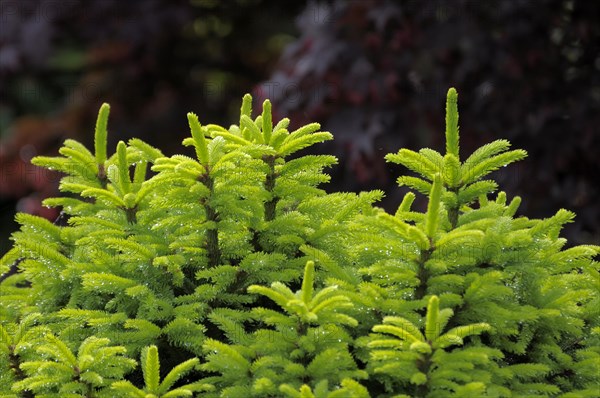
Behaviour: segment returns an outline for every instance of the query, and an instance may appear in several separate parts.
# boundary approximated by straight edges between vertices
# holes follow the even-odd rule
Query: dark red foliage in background
[[[15,208],[52,217],[56,214],[40,207],[40,199],[56,193],[57,177],[27,165],[32,155],[54,153],[64,138],[74,137],[91,146],[91,129],[101,102],[111,102],[110,145],[137,135],[171,154],[188,133],[185,114],[190,110],[199,114],[203,123],[234,123],[242,94],[253,89],[259,100],[270,97],[279,116],[289,116],[296,125],[317,120],[335,135],[335,141],[322,146],[321,151],[338,154],[341,164],[333,169],[333,190],[385,189],[388,194],[383,205],[393,211],[404,191],[395,187],[395,177],[405,171],[383,163],[383,155],[403,147],[442,149],[445,93],[450,85],[458,88],[463,157],[480,145],[497,138],[507,138],[530,153],[530,158],[495,175],[510,195],[523,195],[522,213],[535,217],[548,217],[561,206],[578,212],[577,223],[566,231],[573,243],[600,242],[599,175],[600,75],[600,1],[530,0],[483,1],[453,0],[406,1],[356,0],[323,2],[252,0],[155,0],[133,1],[109,0],[0,0],[0,196],[1,252],[5,251]]]
[[[8,248],[8,235],[16,227],[12,221],[16,209],[53,218],[57,213],[40,207],[41,198],[56,195],[58,175],[45,175],[43,170],[28,165],[30,158],[37,154],[54,154],[64,138],[73,137],[85,142],[90,148],[95,118],[102,101],[112,104],[109,131],[110,146],[114,148],[117,141],[137,136],[170,153],[179,149],[181,140],[188,134],[186,112],[197,112],[204,123],[229,123],[238,112],[241,97],[260,81],[267,78],[283,47],[294,38],[293,18],[304,7],[304,1],[275,2],[266,0],[152,0],[134,1],[112,0],[0,0],[0,254]]]
[[[600,242],[600,159],[600,2],[555,0],[473,1],[466,0],[398,1],[359,0],[309,5],[298,19],[301,37],[287,47],[277,69],[256,91],[262,98],[271,97],[280,116],[288,116],[297,124],[318,120],[335,135],[336,141],[325,151],[335,151],[344,161],[336,176],[336,188],[353,189],[383,188],[390,193],[384,205],[394,211],[404,190],[393,190],[395,177],[406,170],[392,169],[384,164],[383,155],[404,146],[416,150],[426,146],[443,151],[444,98],[448,87],[456,87],[458,92],[463,159],[477,147],[497,138],[508,138],[516,148],[525,148],[530,158],[495,174],[503,190],[524,197],[521,212],[531,217],[549,217],[562,206],[578,213],[576,225],[567,228],[567,236],[575,242]]]

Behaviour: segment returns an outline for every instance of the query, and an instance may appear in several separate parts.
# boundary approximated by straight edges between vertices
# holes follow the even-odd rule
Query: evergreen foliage
[[[315,122],[290,132],[288,119],[273,123],[270,102],[264,101],[261,114],[254,116],[249,94],[242,101],[239,123],[228,128],[201,124],[194,113],[187,114],[192,136],[182,142],[193,149],[193,155],[164,156],[161,151],[137,139],[119,143],[111,157],[107,152],[108,105],[102,105],[96,126],[94,154],[76,141],[66,140],[58,158],[36,157],[33,163],[65,173],[59,187],[67,196],[45,200],[48,206],[60,206],[69,217],[67,226],[59,226],[41,218],[24,214],[16,216],[22,228],[13,234],[14,248],[1,259],[0,273],[18,266],[18,272],[7,275],[0,284],[0,397],[311,397],[489,397],[597,396],[600,350],[598,246],[587,245],[563,249],[567,241],[559,236],[562,226],[575,215],[563,209],[543,221],[516,215],[521,198],[508,199],[488,174],[526,156],[525,150],[510,150],[508,140],[493,141],[461,161],[456,90],[449,89],[446,108],[446,154],[427,148],[417,152],[405,149],[387,156],[387,161],[401,164],[416,174],[397,179],[429,199],[425,212],[411,208],[416,195],[410,191],[392,216],[374,205],[384,192],[326,193],[318,185],[330,179],[323,170],[337,162],[333,156],[301,156],[299,150],[333,138]]]

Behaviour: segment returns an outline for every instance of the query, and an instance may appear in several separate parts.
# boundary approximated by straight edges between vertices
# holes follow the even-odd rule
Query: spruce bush
[[[416,194],[408,192],[393,215],[375,206],[384,192],[327,193],[318,186],[330,179],[323,170],[337,163],[334,156],[301,154],[300,150],[333,137],[314,122],[290,133],[288,118],[274,123],[269,100],[264,102],[261,115],[252,116],[252,97],[244,96],[237,126],[201,125],[194,113],[187,114],[192,136],[182,142],[193,149],[193,155],[164,156],[161,151],[137,139],[118,143],[115,154],[107,154],[108,105],[101,106],[96,127],[94,153],[72,139],[65,142],[58,157],[36,157],[33,164],[65,173],[59,185],[65,196],[46,200],[44,205],[63,208],[64,226],[25,213],[16,216],[22,228],[13,234],[14,246],[0,262],[0,397],[328,397],[598,397],[600,364],[599,281],[598,246],[587,245],[565,248],[567,241],[559,236],[563,224],[573,221],[574,213],[561,209],[554,216],[540,220],[517,215],[520,197],[508,200],[488,174],[526,156],[524,150],[511,150],[509,141],[498,139],[461,158],[458,129],[457,92],[450,88],[446,104],[445,154],[426,148],[416,152],[405,148],[386,157],[387,161],[406,166],[414,175],[400,176],[397,182],[429,198],[426,211],[411,208]]]

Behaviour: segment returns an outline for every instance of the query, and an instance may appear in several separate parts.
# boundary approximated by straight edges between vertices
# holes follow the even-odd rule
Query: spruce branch
[[[442,183],[440,175],[436,174],[434,177],[427,210],[426,227],[425,225],[427,237],[432,241],[438,228],[440,215],[440,208],[442,188]]]
[[[191,383],[172,389],[174,384],[197,366],[199,362],[198,358],[193,358],[177,365],[166,375],[162,382],[160,382],[160,366],[158,350],[156,346],[152,345],[143,349],[141,356],[141,362],[144,379],[144,389],[136,388],[130,381],[119,381],[112,383],[111,388],[122,397],[129,397],[133,398],[144,397],[166,398],[189,397],[193,397],[195,392],[209,391],[215,389],[211,385],[199,383]]]
[[[252,120],[250,116],[242,115],[240,121],[240,128],[242,132],[242,136],[248,141],[253,142],[259,144],[264,144],[264,140],[261,132],[256,122]]]
[[[277,282],[272,283],[270,288],[257,285],[253,285],[248,288],[249,293],[264,295],[275,302],[290,315],[297,317],[302,322],[308,324],[318,322],[322,323],[335,319],[337,322],[354,326],[358,323],[355,319],[344,314],[344,310],[353,306],[348,297],[337,291],[337,286],[333,285],[320,290],[314,295],[314,261],[307,261],[301,290],[294,293],[287,287],[281,283]]]
[[[193,140],[193,144],[195,149],[197,158],[204,167],[209,167],[209,158],[208,154],[207,141],[205,137],[205,132],[199,123],[197,115],[193,113],[188,113],[187,115],[190,128]]]
[[[129,147],[136,149],[140,156],[141,160],[145,160],[146,162],[155,163],[157,159],[164,157],[163,153],[158,149],[152,146],[137,138],[133,138],[128,141]]]
[[[95,157],[83,145],[71,139],[65,140],[64,146],[59,149],[59,153],[66,158],[71,158],[76,162],[77,166],[71,166],[76,167],[80,170],[80,175],[85,176],[85,179],[92,180],[98,177],[99,166],[95,160]]]
[[[129,169],[129,165],[127,161],[127,152],[126,145],[123,141],[119,141],[117,148],[117,154],[118,158],[116,167],[118,171],[118,179],[115,181],[111,181],[115,186],[119,188],[121,195],[125,195],[131,191],[131,183]]]
[[[313,261],[307,261],[304,272],[304,279],[303,277],[301,292],[302,290],[302,299],[305,304],[309,304],[313,297],[313,289],[314,279],[315,265]]]
[[[519,196],[515,196],[510,203],[506,209],[504,213],[504,215],[509,217],[513,217],[517,211],[521,203],[521,199]]]
[[[419,174],[429,180],[432,181],[436,173],[441,173],[440,164],[437,165],[430,160],[424,155],[408,149],[402,148],[395,154],[389,154],[385,156],[386,161],[403,165],[412,171]]]
[[[427,308],[427,316],[425,326],[425,336],[428,341],[433,341],[439,336],[440,332],[438,322],[438,318],[440,314],[439,305],[439,298],[436,296],[432,296],[429,301]]]
[[[409,193],[406,193],[402,200],[402,201],[397,210],[396,215],[397,216],[402,213],[407,212],[409,212],[413,203],[415,199],[415,194],[411,192],[407,192]]]
[[[25,360],[26,352],[26,347],[40,341],[49,330],[46,326],[35,326],[41,314],[37,313],[33,313],[23,317],[18,324],[12,323],[0,324],[0,357],[5,356],[8,360],[6,364],[0,362],[0,369],[11,373],[14,381],[18,382],[27,379],[27,374],[22,370],[21,366]],[[33,392],[30,388],[26,388],[20,391],[20,398],[34,398]],[[0,387],[0,394],[2,394],[2,387]],[[10,390],[10,386],[6,386]]]
[[[340,387],[331,389],[327,380],[320,381],[315,387],[314,390],[309,386],[305,384],[298,389],[288,384],[284,384],[279,387],[279,392],[286,394],[285,396],[291,398],[369,398],[370,396],[367,389],[355,380],[349,379],[342,379]]]
[[[98,169],[98,177],[100,181],[105,181],[106,176],[105,173],[105,163],[107,159],[107,126],[110,109],[110,104],[104,103],[100,108],[96,124],[94,139],[95,156]]]
[[[396,183],[400,186],[407,186],[414,189],[422,194],[427,195],[431,192],[432,184],[420,178],[409,176],[399,176]]]
[[[468,168],[466,169],[471,168],[475,165],[481,163],[481,162],[490,158],[493,156],[506,151],[510,148],[511,144],[510,142],[504,139],[499,139],[484,145],[479,148],[472,153],[463,164]]]
[[[375,325],[372,330],[376,333],[367,345],[371,350],[371,362],[375,365],[374,372],[387,374],[399,381],[407,382],[414,385],[419,396],[425,396],[439,389],[444,390],[450,382],[456,388],[460,385],[449,381],[462,379],[456,373],[448,372],[439,367],[438,357],[447,355],[444,350],[454,345],[462,345],[464,338],[480,334],[491,329],[490,325],[483,323],[479,323],[456,327],[442,333],[449,319],[453,313],[451,309],[440,310],[438,296],[431,296],[428,301],[427,312],[425,322],[425,335],[417,325],[403,317],[391,316],[384,317],[383,324]],[[456,354],[456,360],[468,363],[473,357],[460,358],[460,351],[454,351],[450,355]]]
[[[47,344],[39,345],[36,350],[40,355],[40,359],[21,363],[21,369],[29,376],[23,380],[17,382],[12,386],[15,391],[31,390],[38,394],[62,394],[66,396],[70,394],[79,394],[88,398],[94,398],[98,392],[106,389],[112,382],[121,378],[135,367],[136,362],[124,356],[126,351],[124,347],[116,346],[109,346],[110,340],[105,338],[90,337],[81,343],[77,355],[73,354],[64,342],[52,334],[47,334],[45,338]]]
[[[468,205],[482,196],[491,193],[496,190],[498,186],[496,182],[492,180],[481,180],[458,189],[458,196],[457,200],[460,205]]]
[[[452,154],[446,154],[443,159],[443,176],[444,182],[446,186],[454,190],[457,188],[462,177],[461,172],[460,162],[457,157]]]
[[[262,126],[263,142],[266,144],[270,144],[273,130],[272,120],[272,116],[271,103],[269,100],[265,100],[263,104],[262,121]]]
[[[191,134],[182,144],[195,147],[195,158],[183,155],[164,156],[159,150],[137,139],[118,143],[115,154],[106,158],[106,125],[108,106],[101,109],[96,129],[94,154],[74,140],[67,140],[56,158],[36,157],[33,163],[66,173],[59,190],[72,196],[44,200],[47,205],[62,207],[70,222],[53,224],[34,215],[17,215],[21,229],[13,234],[14,247],[0,260],[0,299],[0,396],[108,397],[185,396],[222,397],[354,397],[375,396],[420,397],[511,396],[596,396],[598,347],[598,247],[590,245],[569,248],[559,232],[575,215],[563,209],[544,221],[514,216],[522,199],[509,199],[486,174],[525,156],[524,151],[509,151],[509,141],[499,139],[478,149],[461,164],[459,154],[458,114],[455,89],[447,93],[446,154],[425,147],[417,152],[403,149],[386,157],[420,175],[399,177],[398,182],[428,197],[427,211],[417,209],[414,192],[407,193],[393,216],[374,206],[384,192],[327,193],[318,186],[330,180],[323,170],[338,161],[331,155],[289,157],[305,147],[332,138],[314,122],[290,132],[288,118],[274,124],[271,104],[266,100],[260,115],[253,116],[251,95],[242,100],[239,126],[200,125],[197,116],[188,114]],[[135,363],[125,353],[142,354],[141,372],[129,374]],[[204,353],[206,363],[185,359]],[[160,367],[168,374],[160,383]],[[147,180],[148,164],[154,174]]]
[[[462,179],[461,183],[464,184],[472,183],[477,181],[484,176],[498,169],[516,161],[524,159],[527,155],[527,152],[523,150],[514,150],[507,152],[491,157],[476,164],[466,163],[466,162],[462,165],[461,170]]]
[[[455,88],[450,88],[447,93],[446,108],[446,129],[445,133],[446,139],[446,153],[453,156],[458,160],[460,159],[459,154],[459,141],[458,112],[458,108],[457,104],[458,100],[458,94]]]
[[[249,117],[251,117],[252,109],[252,96],[249,94],[245,94],[243,97],[242,103],[240,111],[240,117],[244,116]],[[242,123],[240,118],[240,127]]]

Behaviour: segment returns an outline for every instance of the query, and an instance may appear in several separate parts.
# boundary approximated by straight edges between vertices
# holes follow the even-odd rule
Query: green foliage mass
[[[493,141],[461,161],[456,90],[449,89],[446,110],[446,154],[427,148],[417,152],[404,148],[386,158],[414,172],[397,180],[428,198],[426,211],[412,209],[415,193],[408,192],[393,215],[375,206],[384,192],[327,193],[318,186],[330,179],[323,170],[337,163],[334,156],[298,154],[301,149],[333,138],[315,122],[290,132],[287,118],[274,124],[268,100],[254,117],[250,95],[243,98],[239,123],[228,128],[201,124],[195,114],[187,114],[192,136],[182,142],[193,151],[169,157],[138,139],[120,143],[109,157],[106,146],[109,105],[103,105],[97,119],[94,154],[76,141],[66,140],[58,157],[36,157],[34,164],[65,173],[59,185],[64,197],[46,199],[45,205],[61,207],[69,222],[64,227],[25,213],[16,217],[22,228],[13,234],[14,248],[1,259],[0,273],[18,266],[18,272],[4,275],[0,288],[0,397],[290,397],[294,398],[415,397],[599,397],[600,325],[599,264],[594,259],[600,248],[592,245],[566,248],[560,231],[575,215],[565,209],[544,220],[516,216],[521,198],[508,199],[488,174],[526,156],[524,150],[510,150],[508,140]]]

